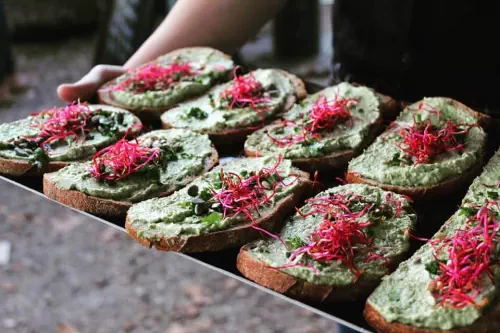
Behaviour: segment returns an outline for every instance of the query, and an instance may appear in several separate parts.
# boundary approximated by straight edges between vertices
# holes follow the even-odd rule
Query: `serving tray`
[[[371,328],[364,319],[362,315],[366,298],[353,302],[346,302],[335,304],[317,304],[298,301],[258,285],[243,277],[236,268],[236,258],[239,248],[209,253],[189,254],[176,253],[177,255],[209,268],[287,301],[291,303],[302,307],[326,318],[360,332],[372,332]],[[431,201],[415,204],[413,206],[418,216],[417,225],[413,233],[425,239],[431,237],[439,228],[457,209],[470,184],[461,188],[457,188],[452,195]],[[42,177],[29,177],[15,178],[0,176],[1,180],[18,186],[26,190],[39,195],[51,201],[42,193]],[[76,211],[96,221],[125,232],[124,219],[106,219],[62,205]],[[323,187],[327,188],[339,184],[337,177],[342,177],[343,173],[341,172],[336,174],[320,175],[319,180]],[[490,158],[497,147],[498,138],[490,138],[485,161]],[[240,155],[236,153],[230,154],[221,154],[220,164],[223,164]],[[408,255],[413,254],[423,243],[417,240],[412,240],[411,249]],[[308,84],[308,92],[314,92],[321,90],[320,86]]]

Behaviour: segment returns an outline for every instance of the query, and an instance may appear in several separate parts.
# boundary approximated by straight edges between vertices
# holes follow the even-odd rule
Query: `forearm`
[[[219,49],[228,53],[232,53],[249,39],[256,35],[262,26],[277,13],[287,0],[178,0],[173,9],[157,29],[125,64],[125,68],[132,68],[146,62],[175,49],[191,46],[207,46]]]

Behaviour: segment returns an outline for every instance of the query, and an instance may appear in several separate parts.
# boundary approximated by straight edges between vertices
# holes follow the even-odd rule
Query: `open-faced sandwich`
[[[192,47],[179,49],[162,56],[153,61],[139,67],[130,70],[125,74],[107,83],[98,90],[99,100],[103,103],[120,107],[132,111],[142,118],[159,119],[162,112],[181,102],[206,92],[210,88],[218,82],[227,81],[234,66],[231,57],[217,50],[205,47]]]
[[[281,119],[251,134],[245,143],[245,154],[250,157],[271,155],[281,153],[285,158],[292,159],[294,165],[306,170],[311,171],[344,167],[349,160],[372,141],[381,125],[383,112],[393,113],[396,106],[395,101],[388,97],[377,94],[367,87],[355,86],[348,83],[343,83],[328,88],[308,97],[283,115]]]
[[[211,143],[208,136],[185,130],[156,130],[142,135],[135,140],[129,141],[125,138],[97,153],[90,162],[72,164],[54,173],[44,174],[44,193],[50,198],[77,209],[98,215],[109,216],[125,216],[128,209],[134,203],[154,197],[167,195],[184,186],[203,173],[213,168],[218,162],[218,155]]]
[[[114,143],[126,134],[132,136],[139,133],[142,127],[139,119],[127,111],[110,106],[102,105],[91,105],[84,103],[76,103],[61,107],[53,108],[34,113],[29,117],[9,123],[0,124],[0,174],[18,176],[30,174],[37,175],[56,170],[65,166],[72,162],[89,159],[97,150]]]
[[[381,187],[385,189],[404,194],[416,199],[428,199],[455,191],[459,187],[468,183],[478,174],[482,166],[486,140],[486,134],[478,122],[480,115],[462,104],[449,98],[427,98],[406,108],[389,129],[359,156],[350,161],[346,177],[347,181],[353,183],[364,183]]]
[[[395,272],[386,278],[367,300],[365,314],[367,321],[380,333],[455,333],[500,332],[499,302],[500,268],[500,187],[500,154],[496,154],[486,166],[482,174],[474,181],[457,212],[446,222],[436,234],[409,259],[401,264]]]
[[[126,228],[130,236],[146,247],[155,247],[160,250],[187,252],[215,251],[231,247],[239,247],[250,241],[262,236],[262,234],[280,227],[285,216],[293,211],[303,193],[310,188],[309,175],[294,168],[289,160],[283,160],[279,157],[250,159],[237,159],[215,169],[199,178],[183,189],[165,198],[156,198],[133,205],[127,214]]]
[[[244,276],[266,287],[299,299],[316,302],[331,302],[357,299],[361,296],[369,294],[380,282],[381,278],[396,267],[409,249],[409,232],[415,224],[416,217],[408,201],[403,196],[368,185],[350,184],[329,189],[306,201],[306,205],[298,210],[297,214],[287,221],[280,235],[273,238],[252,242],[241,249],[237,259],[237,267]]]
[[[303,99],[306,95],[305,87],[302,81],[295,76],[281,70],[273,69],[260,69],[244,75],[236,75],[233,81],[212,88],[208,93],[197,99],[184,103],[164,113],[161,118],[164,128],[186,128],[203,133],[209,134],[215,145],[219,146],[243,142],[247,135],[275,118],[292,107],[296,101]]]

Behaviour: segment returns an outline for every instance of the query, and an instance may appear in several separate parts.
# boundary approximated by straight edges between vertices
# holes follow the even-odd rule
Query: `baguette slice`
[[[24,159],[13,159],[2,157],[0,157],[0,174],[16,177],[25,176],[40,176],[46,173],[53,172],[63,168],[73,163],[85,162],[85,159],[62,161],[51,160],[47,163],[39,167]],[[140,132],[141,124],[140,119],[128,113],[133,117],[133,123],[130,129],[129,137],[131,138],[135,136]],[[128,112],[125,110],[111,106],[95,104],[90,107],[93,108],[101,108],[105,110],[124,112]],[[127,131],[123,131],[116,139],[116,141]],[[99,148],[105,148],[103,146]]]
[[[278,269],[275,262],[271,263],[257,256],[253,250],[262,246],[267,246],[268,251],[278,250],[285,250],[279,240],[271,240],[253,242],[242,247],[237,258],[237,268],[245,277],[265,287],[286,295],[309,302],[322,302],[326,303],[346,301],[353,301],[367,295],[380,283],[383,273],[363,274],[357,279],[352,279],[349,283],[344,282],[324,283],[307,280],[283,269]],[[388,271],[393,271],[403,259],[409,248],[409,236],[405,231],[413,226],[416,220],[416,215],[412,213],[403,213],[402,218],[395,227],[401,230],[391,230],[386,233],[394,232],[402,238],[402,250],[398,253],[392,253],[387,266]],[[280,236],[287,244],[290,237],[297,237],[297,233],[307,229],[307,233],[312,232],[310,223],[300,226],[306,222],[300,215],[296,215],[293,220],[289,219]],[[320,193],[316,197],[324,197],[330,193],[351,193],[356,194],[385,193],[380,189],[364,185],[346,185]],[[348,267],[341,263],[330,263],[330,269],[337,272],[340,277],[348,271]],[[405,209],[410,207],[405,198],[395,195],[396,199],[401,200]],[[261,256],[274,259],[282,257],[273,252],[273,255],[261,254]],[[320,226],[318,219],[316,227]],[[314,264],[307,262],[310,266]],[[310,274],[315,275],[311,270]],[[283,264],[280,260],[279,265]],[[384,221],[379,223],[388,223]]]
[[[414,326],[403,322],[409,319],[422,323],[429,316],[428,311],[423,311],[419,317],[411,309],[433,309],[437,304],[428,300],[432,296],[428,291],[429,283],[439,275],[424,274],[430,262],[435,262],[434,251],[441,246],[438,242],[434,247],[428,243],[422,246],[413,256],[400,265],[398,269],[381,284],[368,299],[365,306],[364,315],[369,324],[378,332],[385,333],[453,333],[500,332],[500,303],[497,296],[492,294],[488,291],[480,290],[480,295],[485,296],[492,302],[489,308],[483,310],[478,318],[469,325],[445,329]],[[500,190],[495,184],[498,179],[498,170],[500,170],[500,154],[498,151],[490,160],[479,177],[474,180],[461,204],[470,207],[480,207],[500,194]],[[463,214],[462,208],[448,219],[432,239],[436,240],[452,237],[457,230],[467,230],[469,216]],[[393,315],[402,316],[390,322],[377,309],[378,305],[384,307],[392,292],[396,295],[406,295],[402,303],[389,304],[385,311]],[[457,321],[468,313],[461,308],[452,318]],[[493,276],[497,288],[498,276],[496,271]],[[443,322],[440,316],[433,321]],[[418,288],[415,290],[406,290],[406,288]],[[493,263],[498,259],[493,258]],[[408,304],[413,304],[409,308]],[[442,251],[447,252],[446,248]]]
[[[251,126],[244,126],[232,128],[228,128],[219,131],[210,129],[201,129],[203,130],[192,129],[208,135],[217,148],[229,149],[227,147],[233,147],[242,143],[245,141],[247,136],[253,132],[259,127],[263,125],[262,123],[258,123]],[[265,124],[266,124],[275,119],[279,115],[291,109],[297,101],[304,99],[307,95],[304,82],[301,79],[294,75],[285,71],[277,69],[270,69],[279,73],[280,73],[289,79],[292,86],[293,93],[288,95],[283,105],[273,113],[276,115],[265,120]],[[175,112],[178,109],[172,109],[171,111],[167,111],[162,117],[162,122],[163,128],[170,128],[179,127],[179,126],[170,122],[166,115],[173,111]],[[180,127],[190,128],[187,124]],[[179,107],[184,106],[181,103]]]
[[[380,132],[382,128],[383,119],[391,119],[397,112],[398,107],[396,101],[390,97],[376,92],[370,89],[379,101],[379,117],[373,123],[369,125],[367,133],[359,144],[351,149],[346,149],[333,152],[326,155],[314,157],[293,158],[292,160],[295,166],[308,172],[323,171],[331,169],[340,169],[345,167],[350,160],[361,152],[365,148],[369,145]],[[248,157],[254,157],[263,156],[262,152],[259,152],[258,147],[248,145],[248,139],[245,145],[245,155]],[[332,89],[328,88],[312,96],[316,101],[316,96],[321,95],[324,91]],[[353,86],[360,87],[359,85],[351,85]],[[259,132],[263,131],[265,128],[258,131]],[[257,135],[256,131],[253,135]]]
[[[132,202],[107,199],[86,194],[76,190],[70,190],[59,187],[53,179],[54,174],[45,174],[43,178],[43,191],[46,196],[51,199],[76,209],[100,216],[117,217],[125,217],[128,210],[132,205]],[[203,171],[198,174],[183,178],[182,182],[168,187],[158,196],[163,197],[168,196],[178,189],[188,184],[201,174],[210,170],[218,164],[219,157],[217,152],[212,145],[210,155],[205,159]]]
[[[135,225],[130,216],[131,212],[130,210],[126,220],[125,227],[130,237],[146,247],[150,248],[154,247],[158,250],[182,252],[187,253],[217,251],[229,248],[239,247],[250,241],[262,237],[262,232],[253,228],[251,221],[236,224],[226,229],[193,235],[177,235],[175,236],[158,233],[153,237],[145,237],[140,233],[144,230]],[[297,186],[292,193],[282,198],[270,209],[262,213],[261,216],[255,219],[255,225],[259,227],[272,232],[280,228],[285,217],[292,212],[305,193],[312,188],[312,184],[309,174],[295,169],[294,173],[299,175]],[[220,172],[220,167],[210,173]],[[222,167],[230,170],[231,166],[226,165]],[[148,208],[149,212],[155,208]],[[140,204],[147,204],[147,201]]]
[[[472,166],[456,175],[447,178],[437,183],[430,185],[426,185],[406,186],[382,183],[378,181],[361,175],[353,169],[352,165],[357,159],[351,161],[345,177],[347,182],[352,183],[366,184],[380,187],[386,190],[391,191],[409,196],[414,200],[431,200],[438,197],[452,193],[470,183],[478,174],[483,166],[486,144],[486,136],[483,129],[492,120],[486,116],[474,111],[463,104],[450,98],[435,98],[442,99],[456,108],[462,110],[470,115],[477,123],[482,133],[482,148],[477,152],[476,161]],[[378,142],[387,134],[395,130],[390,128],[375,141]],[[408,107],[416,108],[420,102],[418,102]]]
[[[97,94],[99,102],[123,108],[135,113],[142,119],[149,120],[157,120],[163,112],[173,107],[178,103],[201,94],[219,81],[227,81],[230,73],[234,67],[231,56],[224,53],[218,50],[207,47],[191,47],[178,49],[159,57],[143,66],[161,63],[164,62],[170,64],[180,57],[186,59],[190,62],[197,63],[203,63],[200,58],[203,54],[209,57],[216,62],[219,61],[224,64],[215,77],[211,79],[207,84],[202,87],[197,87],[192,91],[184,92],[185,95],[174,98],[173,102],[163,104],[156,106],[151,106],[146,103],[124,103],[117,98],[115,92],[110,89],[127,76],[126,74],[108,82],[98,89]]]

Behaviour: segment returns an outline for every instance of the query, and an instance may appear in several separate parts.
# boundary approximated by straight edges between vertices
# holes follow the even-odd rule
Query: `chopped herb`
[[[458,209],[460,210],[460,215],[463,215],[470,218],[471,217],[477,214],[478,210],[477,209],[470,207],[462,206]]]
[[[301,247],[305,245],[305,244],[299,236],[295,236],[295,237],[288,239],[285,242],[289,250],[294,250]]]
[[[401,157],[400,153],[395,153],[390,161],[387,162],[388,165],[393,166],[400,166],[401,162],[400,157],[401,159]]]
[[[219,222],[223,219],[223,215],[221,213],[217,212],[211,212],[210,214],[199,219],[202,222],[211,224]]]
[[[192,107],[183,115],[181,115],[181,118],[185,120],[189,118],[193,118],[198,119],[200,120],[205,119],[208,117],[208,114],[200,108],[198,107]]]
[[[41,148],[37,148],[33,153],[32,157],[30,158],[29,162],[36,166],[37,168],[41,168],[49,162],[49,158],[46,152]]]
[[[212,194],[209,188],[207,187],[200,192],[199,196],[202,200],[207,201],[211,199],[212,198]]]
[[[280,134],[284,134],[285,130],[284,127],[278,127],[280,128],[276,128],[274,132],[277,134],[282,135]]]
[[[440,273],[440,266],[438,261],[434,260],[425,265],[425,269],[431,274],[435,275],[439,275]],[[443,261],[440,262],[444,263]]]
[[[500,199],[499,198],[499,193],[494,191],[488,191],[487,194],[488,198],[494,200]]]
[[[186,208],[191,209],[193,207],[193,203],[188,201],[183,201],[184,202],[180,202],[178,205],[183,208]]]

